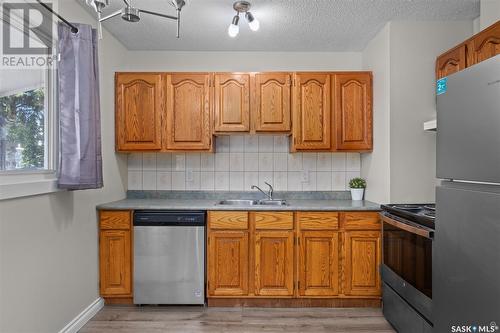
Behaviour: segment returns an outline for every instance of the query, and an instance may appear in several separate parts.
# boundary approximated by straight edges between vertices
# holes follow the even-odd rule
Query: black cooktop
[[[435,227],[435,204],[389,204],[380,206],[383,210],[391,214],[428,227],[434,229]]]

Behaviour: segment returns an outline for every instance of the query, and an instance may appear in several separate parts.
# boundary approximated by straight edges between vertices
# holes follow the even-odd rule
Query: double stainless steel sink
[[[225,206],[286,206],[287,204],[286,200],[267,200],[235,199],[231,199],[227,200],[223,200],[219,201],[216,205]]]

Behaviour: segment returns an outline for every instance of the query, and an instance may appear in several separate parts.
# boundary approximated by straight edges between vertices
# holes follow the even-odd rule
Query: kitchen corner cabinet
[[[336,144],[337,150],[370,151],[372,148],[372,74],[367,72],[338,74],[333,75],[335,96],[334,99],[335,109],[335,118],[334,122],[336,138]]]
[[[161,140],[161,120],[163,111],[164,99],[162,85],[162,74],[158,73],[116,73],[115,81],[116,85],[116,111],[115,115],[116,129],[116,147],[117,151],[137,151],[160,150],[162,145]]]
[[[254,75],[252,87],[254,99],[252,105],[253,126],[255,132],[289,132],[291,128],[291,73],[258,73]]]
[[[309,151],[322,150],[327,151],[333,149],[332,134],[332,124],[331,81],[329,73],[303,73],[295,73],[294,84],[293,120],[292,145],[292,151]]]
[[[163,127],[166,129],[165,140],[165,146],[167,150],[198,150],[196,151],[210,150],[212,137],[211,130],[210,116],[211,112],[210,107],[210,74],[204,73],[196,74],[190,73],[165,74],[166,104],[166,123]]]
[[[132,250],[131,211],[101,211],[99,217],[99,241],[100,293],[103,298],[132,298]]]
[[[216,73],[214,76],[214,130],[216,132],[249,132],[250,128],[250,74],[240,73]]]
[[[494,24],[465,41],[439,56],[436,61],[436,80],[460,71],[497,55],[500,54],[500,20]]]
[[[342,222],[344,231],[343,236],[343,255],[344,259],[343,268],[343,291],[345,295],[352,296],[375,296],[381,294],[381,281],[379,271],[379,267],[381,263],[381,226],[378,213],[372,212],[363,212],[359,213],[341,213]]]

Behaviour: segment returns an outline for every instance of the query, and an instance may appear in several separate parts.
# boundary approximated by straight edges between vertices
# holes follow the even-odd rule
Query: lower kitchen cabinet
[[[256,231],[255,234],[255,294],[261,296],[292,296],[294,292],[294,276],[293,272],[294,254],[294,235],[293,231],[269,231]]]
[[[351,296],[377,296],[381,294],[381,283],[379,271],[379,267],[381,263],[381,232],[373,230],[371,231],[346,231],[344,235],[344,241],[345,261],[343,265],[344,271],[344,294]]]
[[[210,231],[208,237],[208,263],[207,267],[208,271],[208,295],[215,296],[244,296],[248,294],[248,270],[249,264],[248,260],[249,254],[249,250],[248,246],[249,236],[247,231],[241,231],[229,230],[227,231]]]
[[[101,211],[100,216],[99,247],[100,273],[100,294],[105,298],[112,298],[117,297],[124,298],[128,298],[132,297],[132,254],[131,245],[132,241],[131,228],[131,220],[129,211]]]
[[[326,230],[320,231],[301,231],[299,239],[299,292],[299,296],[335,296],[339,294],[339,275],[338,271],[339,265],[339,232]]]
[[[257,303],[259,298],[267,304],[274,304],[272,298],[282,306],[293,304],[304,306],[308,304],[343,304],[343,306],[364,306],[358,304],[369,304],[376,307],[381,295],[379,268],[381,257],[381,238],[380,223],[377,212],[228,212],[209,212],[208,233],[208,296],[210,305],[210,299],[225,298],[226,302],[212,304],[252,304],[248,299],[254,299]],[[227,302],[231,297],[236,303]]]

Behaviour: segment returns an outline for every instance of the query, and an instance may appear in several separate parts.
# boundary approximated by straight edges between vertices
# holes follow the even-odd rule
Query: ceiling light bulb
[[[260,22],[256,19],[255,18],[251,13],[252,12],[247,12],[246,14],[246,18],[249,24],[250,29],[253,31],[258,31],[260,27]]]
[[[239,16],[237,15],[236,14],[233,18],[232,22],[228,29],[228,35],[233,38],[237,36],[239,32],[239,28],[238,24],[239,20]]]

